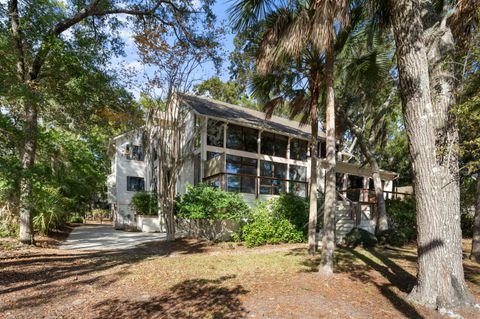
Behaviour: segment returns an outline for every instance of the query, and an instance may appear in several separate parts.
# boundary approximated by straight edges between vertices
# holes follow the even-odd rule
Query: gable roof
[[[184,103],[191,107],[198,114],[233,123],[267,130],[303,138],[309,139],[311,134],[311,125],[306,125],[301,126],[299,122],[273,115],[270,119],[266,119],[266,113],[235,105],[207,98],[189,94],[178,93]],[[319,138],[325,138],[324,132],[319,132]]]

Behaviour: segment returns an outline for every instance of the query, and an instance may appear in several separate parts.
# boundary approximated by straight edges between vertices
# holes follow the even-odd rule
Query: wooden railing
[[[268,176],[260,176],[248,174],[234,173],[219,173],[203,178],[204,182],[213,184],[214,186],[219,187],[224,190],[228,190],[228,176],[240,177],[240,189],[237,191],[244,193],[249,193],[254,194],[258,198],[259,195],[279,195],[280,193],[289,191],[295,185],[301,185],[303,190],[303,197],[308,197],[308,182]],[[242,191],[242,183],[242,179],[254,179],[254,191]],[[261,183],[268,181],[270,183]],[[278,183],[274,182],[278,181]]]

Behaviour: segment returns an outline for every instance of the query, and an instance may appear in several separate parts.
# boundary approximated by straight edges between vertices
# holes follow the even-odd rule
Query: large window
[[[132,160],[143,161],[144,159],[143,149],[142,147],[137,145],[133,145],[127,144],[126,149],[126,157],[128,160]]]
[[[282,157],[286,158],[288,141],[288,137],[286,136],[276,134],[267,132],[263,132],[261,135],[261,153],[263,154],[275,156]]]
[[[227,148],[257,153],[258,151],[258,141],[257,143],[258,135],[258,130],[231,124],[229,124],[227,128]]]
[[[307,187],[306,180],[307,168],[303,166],[291,165],[290,164],[289,171],[289,192],[291,192],[299,196],[306,197],[307,193]]]
[[[257,168],[257,160],[249,158],[230,155],[227,155],[226,158],[227,182],[227,190],[233,192],[251,193],[255,193],[255,179]]]
[[[266,161],[260,161],[260,174],[262,177],[260,180],[260,194],[273,194],[277,195],[281,193],[286,191],[286,181],[285,183],[287,169],[287,165],[285,164]]]
[[[209,119],[207,123],[207,144],[212,146],[223,147],[224,145],[224,122]]]
[[[296,139],[292,139],[290,142],[290,158],[292,159],[305,161],[307,158],[307,154],[308,142],[304,140]]]
[[[145,185],[144,178],[139,177],[127,176],[127,191],[141,191],[145,190]]]

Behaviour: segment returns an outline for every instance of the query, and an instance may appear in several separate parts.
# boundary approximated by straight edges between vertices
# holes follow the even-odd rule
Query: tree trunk
[[[32,169],[35,163],[37,136],[37,108],[34,106],[30,106],[26,108],[25,134],[26,132],[22,153],[22,176],[20,182],[20,195],[19,199],[20,205],[19,213],[20,217],[20,221],[19,242],[26,244],[34,244],[33,220],[32,193],[33,188],[31,175],[32,173]]]
[[[472,246],[471,257],[474,260],[478,263],[480,263],[480,175],[477,175],[476,195],[475,216],[473,230]]]
[[[333,274],[333,257],[335,246],[335,223],[336,189],[336,174],[335,170],[336,166],[335,127],[335,116],[334,93],[333,83],[334,59],[333,45],[328,45],[326,52],[325,74],[326,82],[326,146],[327,150],[326,159],[327,163],[326,174],[325,197],[324,210],[324,222],[322,244],[322,251],[320,272],[325,275],[329,275]]]
[[[458,172],[454,169],[458,165],[456,156],[449,157],[447,161],[442,157],[444,144],[438,144],[437,131],[439,115],[432,105],[429,70],[423,34],[423,24],[421,18],[421,6],[419,1],[396,0],[390,2],[394,35],[396,42],[402,105],[409,145],[409,150],[414,178],[415,195],[417,207],[418,251],[418,265],[417,284],[409,295],[410,300],[427,306],[449,308],[474,302],[465,283],[463,271],[458,179],[453,178]]]
[[[316,232],[317,220],[317,204],[318,196],[317,173],[318,155],[317,157],[318,133],[318,107],[319,93],[320,73],[314,68],[312,72],[312,78],[310,82],[311,94],[311,99],[310,112],[312,133],[311,148],[311,167],[310,180],[309,203],[309,212],[308,235],[308,252],[311,256],[315,255],[317,246]]]
[[[380,169],[377,161],[371,151],[370,145],[366,145],[362,138],[358,138],[362,152],[369,163],[371,167],[372,171],[372,177],[374,184],[375,192],[377,203],[377,213],[378,211],[377,221],[375,229],[376,233],[387,230],[388,228],[388,217],[386,209],[385,199],[384,199],[382,183],[380,176]]]

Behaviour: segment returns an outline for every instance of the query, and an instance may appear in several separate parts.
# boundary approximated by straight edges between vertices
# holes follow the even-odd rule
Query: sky
[[[126,69],[135,75],[130,80],[130,85],[126,88],[138,99],[143,87],[147,82],[149,77],[153,74],[153,68],[143,64],[140,59],[133,39],[131,29],[127,27],[121,30],[120,35],[125,43],[125,57],[112,58],[111,66],[119,70]],[[216,74],[213,65],[209,63],[198,69],[192,77],[196,79],[204,80],[216,75],[225,81],[229,79],[228,68],[229,64],[228,55],[233,49],[233,40],[234,36],[227,27],[227,33],[222,43],[222,48],[225,53],[223,61],[223,66],[219,74]],[[217,24],[224,22],[224,25],[228,27],[228,9],[232,3],[232,0],[218,0],[214,5],[213,10],[217,18]]]

